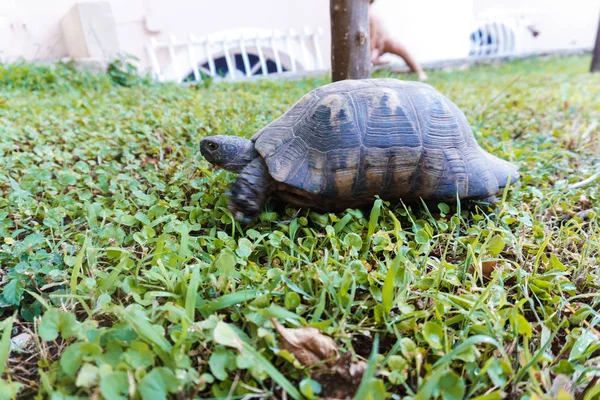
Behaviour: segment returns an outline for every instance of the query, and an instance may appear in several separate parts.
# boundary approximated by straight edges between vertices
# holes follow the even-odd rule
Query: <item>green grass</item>
[[[284,352],[279,352],[279,338],[269,318],[274,317],[289,328],[311,325],[334,338],[342,354],[349,351],[369,363],[360,392],[380,396],[383,389],[396,398],[581,399],[597,391],[600,355],[600,311],[600,216],[599,181],[571,191],[567,185],[584,179],[600,169],[600,75],[588,74],[589,56],[524,61],[452,72],[432,72],[429,83],[456,102],[465,112],[482,147],[520,166],[522,179],[496,207],[472,204],[405,207],[377,202],[372,209],[327,214],[270,205],[255,224],[243,227],[232,221],[224,193],[235,176],[212,168],[199,154],[200,138],[213,134],[249,136],[282,113],[306,92],[329,80],[318,79],[184,87],[150,83],[114,69],[110,75],[90,75],[67,65],[38,66],[27,64],[0,67],[0,307],[1,313],[0,368],[0,399],[17,396],[47,398],[240,398],[249,394],[282,398],[282,387],[292,396],[320,389],[312,369],[302,369]],[[571,217],[588,208],[596,211],[586,220]],[[9,349],[4,332],[9,329],[14,340]],[[17,335],[27,338],[22,346],[15,345]]]

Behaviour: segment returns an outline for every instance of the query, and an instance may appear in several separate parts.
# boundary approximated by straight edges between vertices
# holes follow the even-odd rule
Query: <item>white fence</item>
[[[168,42],[160,42],[152,39],[146,47],[154,76],[158,81],[197,82],[209,78],[228,81],[247,80],[268,77],[300,76],[312,73],[326,73],[319,43],[323,32],[321,28],[312,29],[304,28],[300,33],[291,29],[286,32],[257,29],[233,29],[214,33],[208,36],[197,38],[191,33],[184,39],[171,36]],[[538,33],[530,19],[531,13],[523,9],[502,9],[489,11],[474,16],[470,37],[465,37],[464,41],[470,41],[470,47],[466,61],[473,61],[506,57],[517,57],[531,52],[532,40]],[[424,63],[425,68],[429,64],[438,65],[434,62]]]
[[[172,36],[168,42],[151,41],[147,47],[148,56],[151,62],[153,75],[160,81],[191,82],[200,81],[209,77],[218,80],[244,80],[271,75],[278,76],[303,74],[308,72],[323,71],[324,65],[318,38],[323,34],[322,28],[312,29],[306,28],[299,33],[291,29],[287,32],[260,30],[256,29],[230,30],[205,37],[197,38],[191,33],[183,40]]]

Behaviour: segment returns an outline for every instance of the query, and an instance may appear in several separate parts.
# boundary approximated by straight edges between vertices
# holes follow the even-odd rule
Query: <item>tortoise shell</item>
[[[461,198],[486,198],[495,194],[507,184],[510,175],[513,181],[519,178],[516,167],[484,151],[477,143],[465,116],[454,103],[427,84],[386,79],[345,80],[322,86],[305,95],[286,112],[252,137],[257,151],[262,156],[273,179],[296,193],[304,192],[312,197],[347,199],[355,204],[357,199],[372,199],[375,194],[385,198],[416,198],[446,200]]]

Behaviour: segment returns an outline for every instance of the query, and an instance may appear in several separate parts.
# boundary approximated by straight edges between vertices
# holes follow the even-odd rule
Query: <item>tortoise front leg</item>
[[[256,158],[242,169],[237,179],[232,185],[229,192],[230,201],[229,210],[233,213],[236,220],[248,223],[252,221],[259,213],[266,202],[271,191],[272,179],[269,174],[266,164],[262,158]]]

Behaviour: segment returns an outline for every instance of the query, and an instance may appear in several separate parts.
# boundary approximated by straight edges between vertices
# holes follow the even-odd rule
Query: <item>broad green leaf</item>
[[[532,329],[530,323],[526,320],[524,316],[520,314],[517,314],[516,319],[519,334],[523,335],[529,338],[532,336]]]
[[[173,372],[167,368],[161,367],[157,367],[144,376],[138,386],[138,390],[143,400],[166,400],[168,393],[177,393],[179,382]]]
[[[252,242],[246,238],[242,238],[238,240],[238,247],[236,250],[236,254],[240,257],[245,259],[249,257],[251,255],[252,251]]]
[[[241,353],[236,356],[236,363],[235,363],[238,369],[248,369],[255,366],[255,361],[254,359],[251,355],[247,354]]]
[[[222,381],[227,379],[228,375],[227,371],[228,367],[232,365],[232,357],[230,352],[226,350],[215,350],[211,355],[208,362],[210,369],[211,373],[218,379]]]
[[[435,349],[441,349],[443,346],[444,334],[441,326],[437,322],[427,321],[423,326],[422,332],[425,339],[430,346]]]
[[[9,382],[3,381],[5,380],[0,379],[0,400],[12,400],[18,398],[17,395],[24,385],[20,383],[15,381]]]
[[[444,214],[448,214],[450,211],[450,207],[445,203],[438,203],[438,209]]]
[[[439,392],[440,388],[439,384],[440,380],[444,374],[444,370],[442,368],[438,368],[428,375],[424,377],[423,384],[419,388],[416,396],[416,400],[428,400],[434,398],[434,393]]]
[[[442,396],[443,400],[463,400],[465,393],[465,384],[463,379],[455,373],[451,371],[448,371],[441,377],[439,382],[439,386]]]
[[[301,302],[301,298],[300,297],[297,293],[291,291],[286,293],[284,301],[284,304],[287,309],[294,309],[299,306]]]
[[[82,363],[82,354],[81,350],[82,344],[77,341],[66,348],[60,358],[60,365],[63,372],[68,376],[75,379],[75,376]]]
[[[409,360],[413,358],[417,349],[417,347],[415,343],[409,338],[405,338],[407,337],[401,339],[399,343],[400,349],[404,357]]]
[[[493,256],[496,256],[500,254],[504,248],[505,245],[503,237],[500,235],[495,235],[490,238],[490,239],[487,246],[488,253]]]
[[[361,237],[355,233],[352,232],[347,234],[344,238],[343,242],[347,249],[353,249],[357,251],[362,247],[363,243]]]
[[[423,229],[421,229],[417,231],[415,235],[415,241],[419,244],[423,244],[421,245],[427,244],[429,243],[430,237],[428,233]]]
[[[129,384],[127,375],[125,372],[117,371],[104,376],[101,379],[99,387],[102,394],[106,399],[117,400],[124,400],[128,399],[129,388]]]
[[[393,355],[388,358],[387,363],[389,367],[393,370],[397,370],[399,371],[403,369],[408,366],[408,364],[405,358],[401,356],[397,355]]]
[[[566,271],[567,269],[557,257],[554,253],[551,253],[550,258],[550,265],[552,269],[556,269],[562,271]]]
[[[41,322],[38,328],[38,331],[41,338],[46,341],[53,341],[58,337],[60,324],[60,311],[55,308],[50,308],[43,316]]]
[[[237,334],[234,329],[230,327],[230,325],[224,322],[218,321],[213,332],[213,337],[216,343],[235,348],[241,350],[242,341]]]
[[[216,267],[221,274],[225,276],[231,276],[235,270],[236,260],[235,256],[231,251],[225,251],[220,254],[215,263]]]
[[[300,382],[299,387],[302,395],[308,399],[313,399],[318,398],[314,395],[318,395],[322,389],[320,384],[316,381],[311,379],[305,378]]]
[[[84,364],[81,368],[77,376],[76,386],[86,388],[90,388],[98,384],[100,378],[99,371],[98,367],[91,364]]]
[[[2,295],[7,303],[14,305],[19,305],[21,301],[24,290],[23,282],[19,279],[13,279],[3,287],[2,291]]]
[[[146,343],[138,341],[132,343],[128,350],[124,353],[124,359],[131,367],[135,368],[144,367],[148,367],[152,365],[154,360],[154,354]]]

